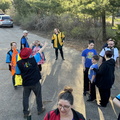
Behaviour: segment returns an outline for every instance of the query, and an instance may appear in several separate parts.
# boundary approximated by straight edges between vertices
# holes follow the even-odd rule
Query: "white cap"
[[[28,33],[28,31],[26,30],[24,30],[23,33]]]

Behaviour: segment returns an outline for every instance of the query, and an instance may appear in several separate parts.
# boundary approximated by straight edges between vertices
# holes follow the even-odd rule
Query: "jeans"
[[[34,85],[32,86],[24,86],[23,93],[23,113],[25,114],[29,114],[29,98],[31,91],[31,89],[34,93],[36,97],[37,109],[39,111],[43,110],[42,109],[42,100],[41,89],[41,85],[39,82]]]

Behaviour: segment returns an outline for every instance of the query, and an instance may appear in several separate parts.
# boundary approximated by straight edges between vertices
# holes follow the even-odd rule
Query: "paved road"
[[[83,77],[81,63],[80,52],[73,49],[64,47],[65,59],[65,61],[62,61],[60,57],[57,61],[54,60],[55,56],[54,55],[54,51],[52,48],[48,48],[45,50],[46,62],[43,66],[43,72],[42,70],[43,79],[42,84],[43,102],[46,108],[46,112],[42,114],[39,117],[37,114],[35,99],[35,97],[33,93],[31,94],[30,99],[30,107],[32,115],[32,120],[43,120],[44,114],[52,109],[56,108],[57,100],[57,95],[62,88],[66,85],[72,86],[74,90],[73,95],[74,93],[75,100],[74,105],[73,107],[84,115],[87,119],[94,120],[116,120],[116,117],[119,111],[119,109],[113,105],[112,101],[110,99],[110,103],[109,103],[107,108],[101,108],[97,107],[96,103],[90,103],[86,102],[87,98],[88,97],[83,97],[82,92]],[[22,87],[20,87],[16,90],[15,91],[12,85],[10,72],[8,71],[8,67],[5,62],[5,58],[6,54],[10,47],[9,46],[10,42],[14,41],[18,43],[18,47],[19,49],[19,45],[20,39],[22,35],[22,31],[19,27],[15,26],[14,28],[0,28],[0,57],[1,55],[0,64],[0,76],[1,80],[0,89],[0,120],[24,120],[22,110],[22,91],[23,91]],[[35,40],[40,40],[41,42],[48,41],[48,42],[50,46],[50,40],[41,37],[30,32],[28,37],[29,39],[29,43],[30,43]],[[114,96],[119,93],[120,88],[119,71],[118,69],[116,72],[116,77],[117,79],[115,83],[115,90],[112,90],[112,96]],[[99,94],[97,94],[97,101],[99,101]]]

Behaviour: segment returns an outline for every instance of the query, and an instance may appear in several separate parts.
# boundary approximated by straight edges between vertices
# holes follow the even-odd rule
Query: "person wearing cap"
[[[84,74],[84,81],[83,85],[84,83],[83,88],[83,94],[85,97],[88,90],[89,92],[89,82],[88,73],[89,69],[92,64],[92,57],[95,55],[97,55],[97,53],[95,49],[93,49],[94,47],[94,40],[89,40],[88,47],[84,50],[83,50],[81,55],[82,57],[83,72]]]
[[[27,40],[28,38],[27,39],[28,32],[29,31],[25,30],[23,31],[23,35],[20,42],[20,50],[26,47],[29,48],[29,45]]]
[[[34,93],[36,97],[36,101],[37,105],[38,115],[40,115],[43,111],[44,113],[45,109],[42,104],[41,86],[41,85],[39,81],[41,79],[41,75],[39,71],[39,69],[37,63],[38,62],[42,59],[41,55],[40,55],[47,45],[46,41],[44,45],[40,50],[39,50],[37,54],[36,54],[32,57],[31,58],[32,49],[30,48],[23,48],[20,53],[20,57],[23,58],[17,62],[16,70],[16,74],[21,74],[23,81],[23,108],[24,118],[28,117],[30,115],[29,106],[29,98],[31,91],[31,89]]]

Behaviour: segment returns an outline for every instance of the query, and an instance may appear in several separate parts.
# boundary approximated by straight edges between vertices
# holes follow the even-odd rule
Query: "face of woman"
[[[54,33],[58,33],[58,30],[56,29],[54,29]]]
[[[94,47],[94,43],[90,43],[89,45],[88,43],[88,49],[93,49]]]
[[[71,110],[72,106],[69,101],[61,99],[58,101],[58,108],[61,115],[67,115]]]

